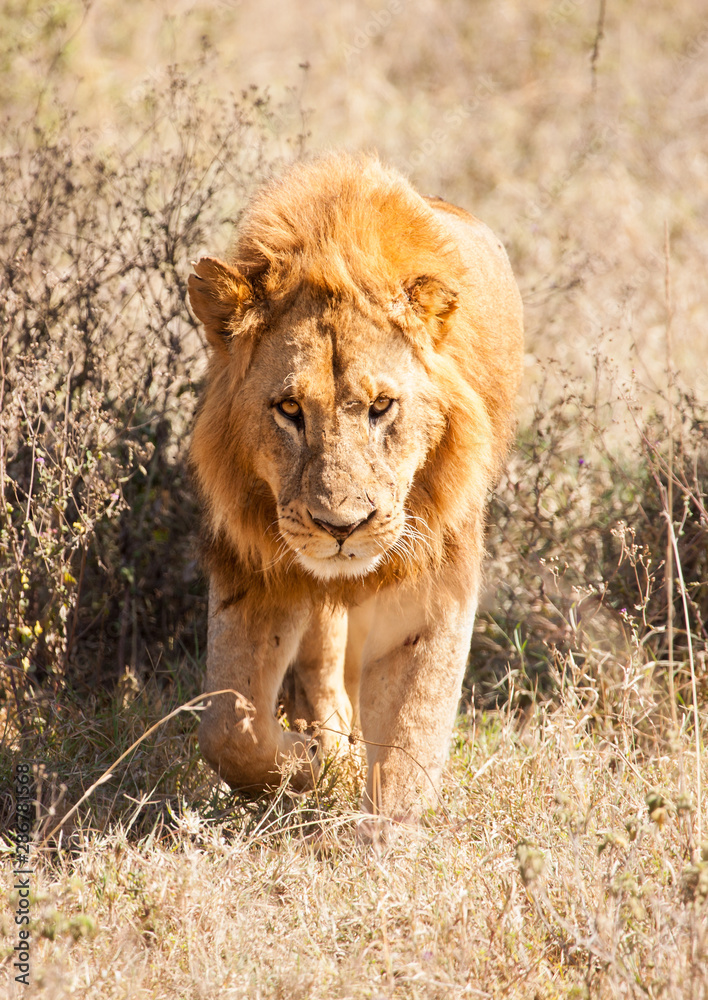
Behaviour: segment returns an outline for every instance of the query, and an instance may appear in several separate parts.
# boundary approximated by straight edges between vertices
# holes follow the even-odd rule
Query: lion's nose
[[[337,524],[312,516],[313,522],[334,537],[337,541],[342,542],[347,538],[362,524],[369,520],[376,511],[372,511],[369,515],[351,523],[343,524]]]

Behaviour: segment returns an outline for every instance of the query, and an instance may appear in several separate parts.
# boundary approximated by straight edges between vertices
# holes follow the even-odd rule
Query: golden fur
[[[273,723],[275,702],[287,666],[293,665],[299,699],[290,709],[323,722],[327,711],[343,732],[360,723],[369,741],[382,734],[416,752],[434,782],[439,773],[459,689],[479,581],[485,499],[509,445],[521,362],[522,328],[520,300],[504,251],[487,228],[459,208],[419,196],[403,178],[371,156],[334,155],[296,166],[256,196],[240,226],[228,264],[208,256],[197,262],[189,283],[190,301],[211,345],[208,381],[192,442],[192,459],[206,514],[206,559],[211,577],[208,689],[235,687],[254,707],[247,719],[224,697],[207,711],[199,734],[206,756],[233,786],[258,788],[273,782],[278,767],[293,752],[306,762],[300,780],[305,784],[318,765],[315,745]],[[410,763],[369,748],[369,764],[381,772],[381,808],[400,818],[416,813],[427,782]],[[371,705],[365,682],[375,663],[388,682]],[[419,717],[433,745],[426,749],[416,721]],[[406,635],[392,648],[398,618]],[[455,661],[436,670],[433,658]],[[373,807],[370,773],[367,805]],[[392,680],[409,675],[404,687]],[[336,741],[320,738],[326,750]]]

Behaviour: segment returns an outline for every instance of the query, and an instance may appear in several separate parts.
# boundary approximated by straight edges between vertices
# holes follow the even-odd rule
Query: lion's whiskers
[[[405,525],[404,529],[393,544],[384,550],[384,562],[393,560],[394,555],[400,556],[405,567],[415,568],[415,551]]]
[[[405,513],[406,525],[415,531],[424,533],[428,539],[432,541],[434,538],[434,534],[427,521],[424,517],[412,514],[407,511]],[[421,528],[416,525],[409,524],[413,521],[417,522],[425,528],[425,532],[421,532]]]
[[[281,536],[275,556],[261,568],[261,572],[266,572],[271,569],[281,561],[289,550],[288,542]]]

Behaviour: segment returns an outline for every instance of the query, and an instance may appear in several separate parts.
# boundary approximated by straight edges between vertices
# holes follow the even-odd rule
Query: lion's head
[[[243,223],[230,262],[202,257],[188,283],[193,310],[205,328],[212,349],[208,386],[195,431],[192,454],[200,487],[206,501],[213,543],[241,566],[271,583],[287,575],[323,585],[404,576],[441,559],[469,523],[480,524],[485,497],[509,438],[509,410],[519,371],[496,351],[493,316],[487,314],[509,290],[489,288],[490,274],[472,275],[439,211],[373,157],[339,157],[302,166],[260,194]],[[477,300],[476,283],[486,289]]]

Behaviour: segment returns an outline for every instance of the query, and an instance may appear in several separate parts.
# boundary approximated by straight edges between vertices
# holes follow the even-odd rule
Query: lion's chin
[[[317,579],[323,581],[346,578],[358,579],[367,575],[375,569],[381,561],[382,557],[381,553],[370,556],[353,556],[340,553],[325,559],[315,559],[299,551],[296,557],[298,563],[313,576]]]

